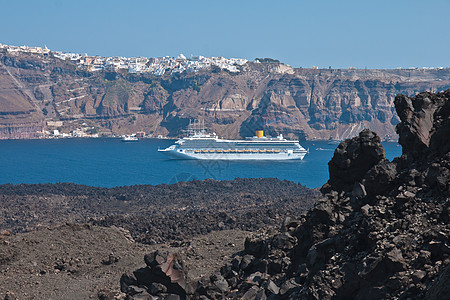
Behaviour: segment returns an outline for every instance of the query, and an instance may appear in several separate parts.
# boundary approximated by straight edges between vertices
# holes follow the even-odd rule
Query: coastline
[[[120,139],[123,135],[115,135],[113,136],[71,136],[49,137],[23,138],[0,138],[0,141],[9,140],[57,140],[62,139],[60,140],[67,139]],[[337,145],[344,140],[315,139],[305,139],[303,140],[298,140],[301,142],[329,142]],[[143,139],[166,140],[177,140],[181,138],[181,136],[177,137],[161,136],[153,137],[155,136],[146,136],[138,139]],[[398,138],[396,139],[382,139],[381,142],[391,142],[396,143],[398,142]]]

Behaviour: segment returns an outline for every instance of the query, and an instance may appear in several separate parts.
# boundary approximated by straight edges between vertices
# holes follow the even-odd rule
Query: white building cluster
[[[239,72],[238,66],[245,64],[248,61],[244,59],[229,59],[221,57],[213,57],[193,56],[190,58],[186,58],[183,54],[175,58],[167,56],[165,57],[151,58],[139,57],[135,58],[115,57],[92,57],[88,56],[80,58],[78,62],[80,67],[84,67],[91,71],[108,70],[116,71],[121,70],[126,70],[131,73],[143,73],[148,72],[160,77],[165,74],[173,74],[185,72],[196,72],[201,69],[210,68],[214,66],[233,72]]]
[[[43,137],[48,138],[98,138],[100,134],[91,132],[96,128],[92,127],[85,123],[81,124],[81,127],[73,130],[68,133],[64,133],[59,131],[58,127],[63,126],[64,122],[62,121],[47,121],[48,130],[43,131]]]
[[[43,48],[39,47],[19,46],[13,46],[5,45],[0,43],[0,49],[6,50],[6,52],[15,53],[13,52],[32,53],[43,54],[47,54],[51,52],[46,46]]]
[[[169,57],[169,56],[153,58],[137,57],[132,58],[120,57],[112,57],[90,56],[86,54],[67,53],[58,51],[51,51],[46,47],[42,48],[38,47],[19,46],[21,47],[4,45],[0,44],[0,49],[4,49],[8,52],[22,52],[29,53],[50,54],[62,60],[70,60],[76,62],[80,68],[84,68],[92,72],[104,70],[109,70],[113,71],[126,70],[131,73],[151,73],[157,76],[161,76],[165,74],[173,74],[185,72],[196,72],[202,69],[207,69],[213,67],[217,67],[235,73],[240,71],[238,67],[247,63],[247,59],[233,58],[194,56],[187,58],[182,54],[177,57]]]

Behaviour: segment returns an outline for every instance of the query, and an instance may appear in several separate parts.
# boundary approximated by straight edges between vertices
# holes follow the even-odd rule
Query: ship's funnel
[[[262,138],[264,135],[264,131],[262,130],[257,130],[256,133],[256,135],[258,138]]]

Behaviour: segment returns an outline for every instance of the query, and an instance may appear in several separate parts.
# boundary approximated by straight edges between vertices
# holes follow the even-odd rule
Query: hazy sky
[[[443,66],[450,67],[450,0],[429,0],[425,1],[407,0],[348,1],[344,0],[288,0],[268,1],[230,0],[226,1],[202,0],[116,1],[84,0],[67,1],[51,0],[0,0],[0,43],[13,45],[46,46],[53,50],[108,56],[144,56],[148,57],[188,55],[239,57],[251,60],[257,57],[271,57],[296,67],[309,67],[314,66],[340,68],[355,67],[379,68]]]

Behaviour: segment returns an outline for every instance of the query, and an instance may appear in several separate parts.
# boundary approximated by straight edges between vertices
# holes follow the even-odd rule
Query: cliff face
[[[59,130],[68,131],[85,126],[106,134],[122,134],[142,130],[150,134],[174,136],[180,135],[190,119],[204,119],[209,128],[222,136],[233,138],[253,135],[256,129],[264,129],[271,135],[282,133],[287,136],[303,139],[342,139],[356,135],[363,128],[374,130],[383,138],[396,138],[395,128],[399,120],[394,113],[394,98],[399,93],[409,95],[425,90],[436,92],[450,87],[450,69],[436,70],[328,70],[294,69],[278,64],[247,64],[241,67],[241,72],[234,74],[215,68],[197,73],[186,73],[157,77],[150,74],[139,74],[107,72],[89,72],[76,67],[75,63],[61,60],[50,55],[0,53],[0,138],[20,138],[20,131],[33,133],[44,128],[48,121],[64,121]]]
[[[23,138],[31,138],[36,137],[36,131],[42,131],[43,127],[43,118],[41,112],[33,102],[28,91],[24,88],[24,84],[18,80],[11,74],[10,70],[0,63],[0,138],[10,138],[14,137]]]

